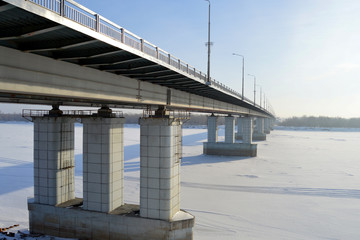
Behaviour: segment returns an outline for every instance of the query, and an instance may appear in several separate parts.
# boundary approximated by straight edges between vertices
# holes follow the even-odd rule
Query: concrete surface
[[[244,156],[255,157],[257,154],[257,145],[255,144],[239,143],[228,143],[222,142],[212,143],[204,142],[203,145],[203,150],[204,154],[208,155],[212,155],[233,156]]]
[[[194,225],[194,217],[188,213],[181,211],[171,220],[168,221],[139,217],[139,205],[125,205],[116,209],[110,213],[106,213],[84,210],[79,206],[71,206],[71,203],[64,207],[59,207],[34,203],[31,198],[28,203],[30,222],[30,233],[39,233],[58,237],[71,238],[77,238],[83,240],[145,240],[192,240],[193,236],[192,229]]]

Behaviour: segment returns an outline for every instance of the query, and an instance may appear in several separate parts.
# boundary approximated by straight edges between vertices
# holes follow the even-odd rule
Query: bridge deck
[[[260,108],[248,99],[242,101],[240,94],[212,79],[211,86],[205,84],[206,75],[157,47],[91,11],[71,0],[31,0],[27,1],[21,0],[0,0],[0,46],[16,49],[24,52],[37,54],[46,57],[99,70],[105,72],[151,83],[178,90],[243,107],[263,114],[272,116],[269,110]]]

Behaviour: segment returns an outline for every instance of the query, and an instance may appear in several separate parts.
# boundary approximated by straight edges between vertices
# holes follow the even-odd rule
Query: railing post
[[[119,29],[121,30],[121,42],[124,43],[125,43],[125,32],[124,28]]]
[[[159,59],[159,48],[157,47],[155,47],[156,51],[156,58]]]
[[[186,68],[186,72],[189,73],[189,65],[187,63]]]
[[[171,64],[171,54],[168,54],[168,64],[172,65]]]
[[[181,70],[181,61],[182,60],[178,59],[178,69]]]
[[[144,39],[140,39],[141,49],[140,48],[141,52],[144,52]]]
[[[98,32],[100,32],[100,15],[99,14],[95,14],[96,23],[95,30]]]
[[[60,16],[65,16],[65,0],[60,0]]]

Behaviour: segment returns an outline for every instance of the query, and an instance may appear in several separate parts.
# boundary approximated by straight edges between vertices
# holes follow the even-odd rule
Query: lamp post
[[[254,75],[248,74],[248,75],[253,77],[254,79],[254,106],[256,106],[255,101],[256,103],[256,76]]]
[[[244,56],[239,54],[233,53],[233,55],[242,57],[242,99],[244,102]]]
[[[211,45],[210,38],[210,13],[211,5],[210,0],[204,0],[207,1],[209,4],[209,12],[208,29],[208,41],[206,45],[207,45],[208,49],[208,55],[207,72],[207,80],[206,85],[211,85],[210,78],[210,49]]]

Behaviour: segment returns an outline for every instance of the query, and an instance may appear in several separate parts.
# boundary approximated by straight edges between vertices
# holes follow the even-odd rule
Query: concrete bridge
[[[23,116],[31,118],[34,123],[34,198],[28,203],[30,214],[30,231],[57,236],[85,239],[146,239],[180,239],[192,239],[193,215],[180,210],[181,125],[188,112],[203,112],[211,114],[208,119],[208,142],[204,144],[204,154],[256,156],[257,150],[252,140],[265,140],[275,114],[272,110],[258,105],[217,81],[210,78],[210,84],[206,84],[207,76],[194,67],[90,10],[71,0],[0,0],[0,102],[53,105],[53,109],[46,111],[26,111]],[[123,129],[124,119],[121,113],[112,111],[112,108],[131,108],[146,109],[144,116],[139,120],[141,137],[140,150],[140,206],[125,204],[123,200]],[[80,119],[84,127],[83,177],[84,185],[84,199],[76,199],[74,193],[74,119]],[[219,116],[225,116],[225,142],[217,142],[217,121]],[[74,106],[98,107],[99,111],[63,111],[58,108],[65,105]],[[235,135],[235,117],[238,117],[238,131]],[[253,134],[253,121],[256,117],[256,128]],[[242,143],[234,141],[242,138]]]

